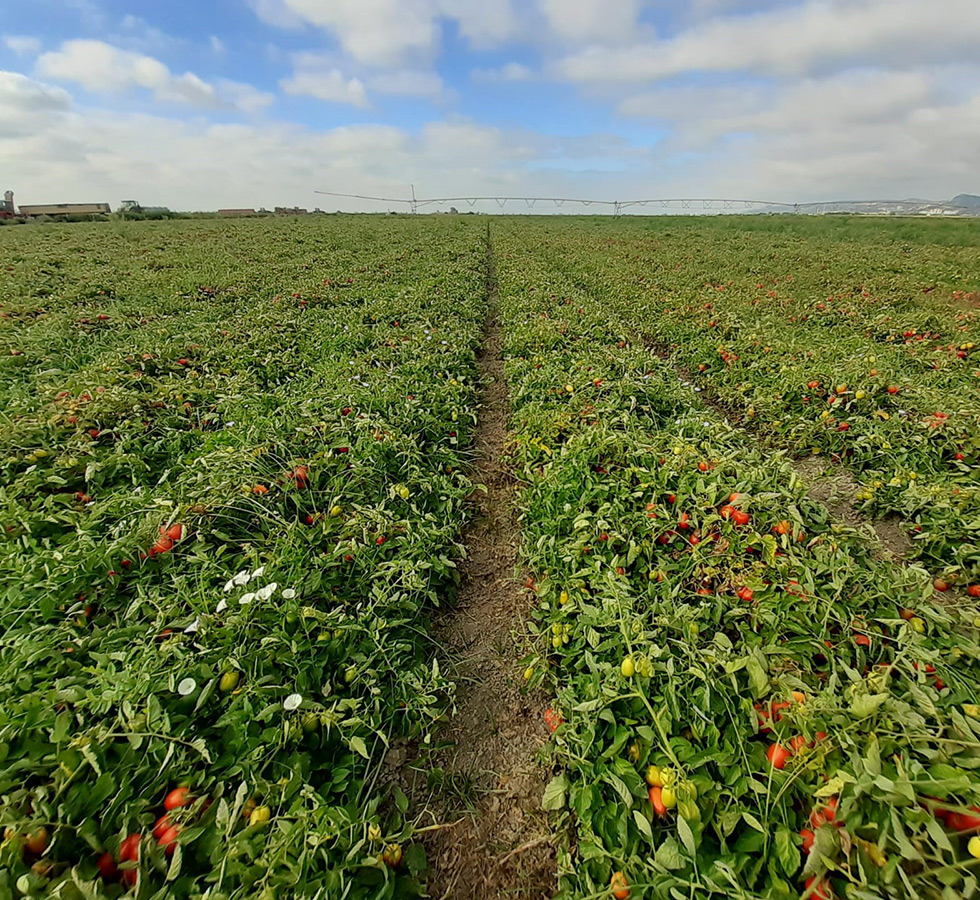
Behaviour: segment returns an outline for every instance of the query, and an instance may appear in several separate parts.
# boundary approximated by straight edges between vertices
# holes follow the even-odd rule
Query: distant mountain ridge
[[[800,204],[800,211],[817,214],[824,213],[846,213],[876,215],[911,215],[952,217],[959,216],[980,216],[980,196],[962,193],[947,201],[938,201],[919,199],[868,201],[835,201]]]

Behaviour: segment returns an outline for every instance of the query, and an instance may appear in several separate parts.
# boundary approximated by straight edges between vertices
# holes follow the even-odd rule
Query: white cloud
[[[849,62],[865,65],[879,63],[905,66],[926,61],[942,61],[963,54],[975,54],[980,37],[980,21],[975,0],[841,0],[808,0],[800,5],[770,9],[754,14],[710,19],[670,39],[611,48],[594,46],[560,60],[553,70],[557,76],[570,81],[589,83],[651,81],[690,72],[743,71],[789,75],[818,71]]]
[[[98,40],[74,40],[63,43],[59,50],[43,54],[37,61],[37,72],[43,77],[80,84],[89,91],[103,93],[118,93],[137,87],[151,91],[159,101],[216,109],[237,107],[248,113],[271,103],[272,97],[247,86],[224,80],[222,91],[190,72],[174,75],[165,64],[152,57],[119,48]]]
[[[436,100],[444,98],[446,94],[446,88],[441,77],[437,73],[418,70],[393,70],[380,73],[368,79],[368,89],[378,92],[391,95],[424,98]]]
[[[348,104],[359,107],[365,107],[369,105],[366,88],[363,81],[355,77],[347,77],[339,68],[330,65],[328,60],[313,53],[301,53],[294,57],[295,70],[292,76],[279,82],[282,90],[291,95],[307,95],[323,101]]]
[[[222,39],[215,35],[211,35],[209,39],[209,44],[212,52],[217,55],[224,55],[227,51],[227,47]]]
[[[29,36],[10,35],[3,37],[3,42],[6,47],[17,55],[23,56],[34,55],[40,51],[41,43],[37,38]]]
[[[436,72],[422,69],[374,69],[370,67],[358,67],[357,74],[345,73],[342,60],[333,55],[304,52],[293,55],[294,72],[292,76],[281,81],[280,85],[285,92],[294,95],[308,95],[324,101],[342,103],[363,107],[370,106],[369,92],[399,96],[424,98],[436,101],[447,99],[450,95],[442,79]]]
[[[488,47],[520,34],[520,21],[510,0],[344,0],[248,0],[257,14],[265,23],[287,28],[309,25],[325,30],[338,41],[343,52],[357,63],[380,67],[403,66],[406,62],[431,60],[439,48],[444,20],[454,23],[461,36],[477,47]]]
[[[634,38],[638,29],[638,19],[641,8],[641,0],[541,0],[541,7],[552,33],[562,40],[578,43],[622,43]]]
[[[30,135],[36,132],[40,123],[46,122],[71,108],[71,96],[63,89],[37,82],[19,73],[0,70],[0,146],[7,140],[24,135]]]
[[[519,82],[530,80],[534,74],[530,68],[520,63],[512,61],[496,69],[473,69],[470,76],[474,81],[482,83]]]

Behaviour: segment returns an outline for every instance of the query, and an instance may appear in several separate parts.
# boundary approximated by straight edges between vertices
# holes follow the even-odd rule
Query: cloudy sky
[[[0,189],[12,188],[21,202],[137,200],[184,209],[294,204],[327,208],[384,208],[315,196],[315,189],[405,197],[412,182],[420,196],[524,194],[612,199],[656,197],[727,197],[794,201],[921,197],[941,200],[961,191],[980,193],[980,8],[977,0],[157,0],[0,0]]]

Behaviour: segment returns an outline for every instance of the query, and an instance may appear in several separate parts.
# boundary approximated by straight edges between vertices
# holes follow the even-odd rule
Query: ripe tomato
[[[871,647],[871,640],[869,636],[862,634],[857,634],[854,638],[855,645],[863,647]]]
[[[105,852],[98,858],[97,865],[98,870],[101,877],[106,880],[112,880],[118,876],[119,871],[115,861],[111,853]]]
[[[973,806],[969,809],[975,814],[951,812],[947,819],[947,823],[952,830],[960,832],[973,831],[980,831],[980,807]]]
[[[906,608],[899,609],[899,614],[902,619],[908,621],[912,619],[915,615],[914,611]]]
[[[727,520],[732,519],[735,512],[735,508],[729,504],[725,504],[719,509],[719,513],[722,518]]]
[[[832,900],[833,896],[825,879],[818,882],[815,876],[811,876],[805,880],[805,887],[807,891],[810,891],[809,896],[812,900]]]
[[[980,585],[972,585],[967,588],[967,594],[971,597],[980,598]]]
[[[625,900],[630,896],[630,892],[627,880],[621,871],[617,871],[613,873],[610,884],[613,895],[618,900]]]
[[[815,838],[814,832],[809,829],[805,828],[800,830],[800,835],[802,839],[802,848],[805,853],[809,854],[813,846]]]
[[[899,388],[893,385],[892,386],[888,386],[887,391],[888,394],[893,395],[897,394],[899,392]]]
[[[766,755],[772,767],[780,770],[784,769],[786,763],[793,753],[776,742],[767,748]]]
[[[559,726],[564,722],[563,718],[553,709],[549,708],[544,712],[544,720],[546,725],[552,733],[556,731]]]
[[[170,791],[166,796],[164,802],[164,808],[169,811],[189,805],[192,800],[189,789],[186,787],[181,786]]]
[[[184,526],[180,523],[175,523],[165,530],[161,529],[161,533],[165,534],[171,541],[176,542],[182,539],[184,531]]]
[[[792,527],[791,523],[786,520],[781,520],[773,527],[773,531],[780,535],[786,535],[790,534]]]
[[[177,845],[177,840],[179,829],[177,825],[172,825],[158,836],[158,843],[164,850],[167,856],[171,856],[175,850]]]
[[[825,824],[833,823],[836,818],[836,811],[838,804],[838,798],[834,796],[828,799],[825,806],[816,808],[811,812],[810,819],[811,826],[815,829],[820,827]]]
[[[648,797],[656,815],[661,816],[665,816],[667,812],[667,808],[662,799],[662,788],[658,786],[653,786],[649,788]]]
[[[750,515],[746,512],[739,510],[735,510],[732,515],[733,522],[738,526],[744,526],[748,524],[750,520]]]
[[[736,593],[739,599],[745,602],[753,602],[754,593],[753,590],[747,587],[739,588]]]
[[[153,832],[153,836],[158,839],[173,826],[168,814],[164,814],[159,817],[154,825]]]
[[[949,588],[949,584],[944,579],[938,578],[933,581],[933,586],[936,591],[942,592],[946,592]]]

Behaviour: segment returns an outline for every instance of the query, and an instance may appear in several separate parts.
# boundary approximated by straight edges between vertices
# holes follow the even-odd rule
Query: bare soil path
[[[514,505],[516,486],[505,456],[509,410],[495,269],[488,239],[488,315],[485,338],[478,360],[483,390],[475,439],[474,481],[487,489],[474,492],[474,517],[464,537],[469,555],[462,565],[462,581],[457,603],[435,624],[434,634],[446,651],[457,681],[456,712],[437,737],[441,749],[424,766],[439,775],[427,778],[427,810],[442,826],[424,836],[431,874],[428,889],[434,900],[510,900],[544,900],[555,895],[556,885],[554,840],[539,801],[551,774],[535,758],[549,735],[540,715],[546,700],[525,691],[519,667],[530,595],[518,575],[519,522]],[[417,784],[412,791],[418,803],[420,790]]]

